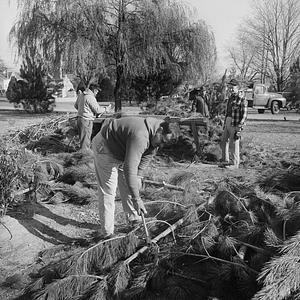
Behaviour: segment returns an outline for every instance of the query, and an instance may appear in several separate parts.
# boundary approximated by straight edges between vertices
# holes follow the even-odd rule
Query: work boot
[[[140,217],[133,220],[130,220],[128,221],[130,226],[132,227],[136,227],[142,224],[143,223],[142,218],[143,217]],[[154,217],[145,217],[145,221],[146,223],[150,221],[156,220],[156,218]]]
[[[142,223],[142,219],[141,216],[137,216],[137,217],[130,219],[128,219],[128,223],[131,227],[132,226]]]
[[[94,231],[96,232],[92,232],[88,237],[88,239],[94,241],[94,242],[98,242],[102,240],[106,240],[112,238],[116,236],[114,233],[110,234],[103,234],[102,231]]]
[[[238,169],[238,165],[226,165],[225,168],[231,170],[237,170]]]
[[[218,167],[224,168],[228,166],[229,165],[231,164],[227,161],[221,161],[220,163],[219,161]]]

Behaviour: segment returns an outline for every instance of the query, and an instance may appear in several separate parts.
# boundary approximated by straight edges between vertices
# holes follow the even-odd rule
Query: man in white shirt
[[[88,152],[90,149],[91,138],[94,118],[98,116],[103,113],[105,109],[100,107],[96,99],[97,93],[101,90],[98,84],[91,84],[88,89],[86,89],[83,93],[79,94],[77,98],[74,107],[78,110],[77,117],[77,123],[79,131],[80,141],[80,147],[82,152]]]

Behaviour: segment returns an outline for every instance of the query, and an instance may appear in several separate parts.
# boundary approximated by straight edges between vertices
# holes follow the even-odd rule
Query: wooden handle
[[[150,237],[148,229],[146,223],[145,219],[144,214],[145,213],[141,212],[141,215],[144,228],[146,236],[146,239],[147,243],[151,243],[151,237]]]

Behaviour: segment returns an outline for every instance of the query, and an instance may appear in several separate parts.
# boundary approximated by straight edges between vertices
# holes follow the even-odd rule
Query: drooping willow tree
[[[61,70],[75,73],[87,85],[98,78],[100,74],[106,74],[114,80],[115,84],[114,90],[116,111],[121,110],[121,96],[122,90],[128,81],[136,77],[145,77],[158,73],[162,70],[172,70],[173,76],[182,78],[193,77],[204,80],[209,76],[213,69],[216,58],[214,37],[204,22],[191,23],[188,10],[175,0],[164,0],[160,1],[148,0],[90,0],[86,1],[80,0],[40,0],[34,1],[24,0],[19,2],[20,16],[18,21],[11,30],[11,37],[17,44],[20,55],[24,55],[31,51],[33,56],[42,58],[49,69],[57,77],[61,75]]]

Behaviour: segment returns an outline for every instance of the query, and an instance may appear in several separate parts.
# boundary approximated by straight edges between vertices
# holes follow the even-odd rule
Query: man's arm
[[[81,96],[81,94],[77,96],[76,101],[74,105],[74,107],[77,111],[78,109],[79,97]]]
[[[241,126],[242,128],[245,123],[247,117],[247,113],[248,101],[245,99],[243,99],[241,103],[241,119],[239,124],[240,128]]]
[[[237,128],[235,134],[235,139],[239,139],[241,135],[241,131],[243,130],[243,127],[245,123],[247,116],[247,105],[248,103],[246,99],[242,99],[241,102],[240,116],[240,120],[238,124],[237,123]]]
[[[226,104],[225,117],[226,117],[229,110],[229,105],[231,105],[232,97],[230,96],[227,98],[225,98]]]
[[[149,145],[149,141],[143,137],[139,138],[138,136],[133,138],[129,138],[126,145],[126,152],[124,164],[124,173],[126,182],[130,193],[132,197],[132,202],[135,209],[139,215],[147,214],[147,211],[141,198],[139,193],[140,185],[140,178],[138,175],[138,168],[142,159],[143,154]]]
[[[105,109],[100,107],[95,97],[90,95],[86,95],[86,100],[91,110],[96,116],[103,113],[104,111],[105,113]]]
[[[124,169],[124,173],[127,185],[128,185],[129,191],[133,199],[133,201],[140,198],[139,191],[139,178],[138,173],[140,164],[142,160],[142,156],[148,147],[148,141],[143,136],[142,138],[136,137],[129,137],[127,141],[126,148],[126,152],[123,169]]]
[[[143,171],[147,168],[150,162],[156,153],[157,152],[157,148],[153,148],[146,150],[146,151],[142,156],[140,163],[138,167],[138,175],[141,176],[143,175]]]

